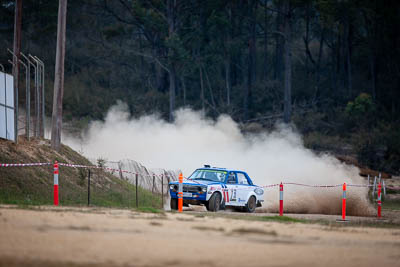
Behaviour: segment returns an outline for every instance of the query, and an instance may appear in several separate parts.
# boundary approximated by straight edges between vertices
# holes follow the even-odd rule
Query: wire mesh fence
[[[162,208],[169,196],[168,185],[169,181],[177,179],[178,172],[168,171],[160,169],[152,170],[146,168],[142,165],[132,160],[125,160],[117,162],[101,162],[102,166],[64,165],[60,164],[59,171],[59,197],[60,205],[83,205],[127,208],[144,207]],[[28,204],[49,205],[53,204],[53,177],[52,164],[45,166],[36,166],[0,168],[0,202],[12,204]]]

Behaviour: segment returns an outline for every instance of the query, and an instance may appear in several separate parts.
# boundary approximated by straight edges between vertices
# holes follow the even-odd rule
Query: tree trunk
[[[182,75],[180,79],[181,81],[183,93],[183,105],[186,106],[186,86],[185,79]]]
[[[308,4],[306,8],[306,14],[305,33],[305,37],[303,37],[304,45],[305,43],[306,55],[306,68],[305,66],[307,76],[307,80],[309,80],[310,71],[309,66],[309,62],[311,62],[314,68],[316,64],[314,60],[309,47],[310,37],[310,4]]]
[[[169,79],[169,121],[173,123],[174,117],[175,100],[176,82],[175,64],[173,63],[170,64]]]
[[[267,33],[268,25],[268,18],[267,5],[267,1],[265,2],[264,13],[264,52],[263,71],[263,77],[266,82],[268,79],[268,37]]]
[[[244,100],[244,120],[247,120],[249,117],[249,109],[251,105],[251,99],[253,82],[255,81],[256,77],[256,67],[255,69],[256,61],[256,21],[255,17],[256,5],[256,1],[254,0],[249,3],[249,10],[248,14],[250,21],[250,34],[248,44],[248,58],[247,77],[247,81],[245,89]]]
[[[323,54],[324,38],[324,34],[325,34],[324,30],[322,30],[320,38],[319,46],[319,50],[316,67],[316,84],[317,88],[320,80],[320,74],[321,62]]]
[[[317,60],[315,68],[315,86],[314,99],[316,99],[319,89],[320,76],[321,66],[321,62],[323,54],[324,38],[324,30],[322,30],[321,33],[319,45],[319,51]]]
[[[211,101],[212,106],[213,104],[213,109],[216,110],[216,106],[214,96],[213,90],[211,86],[210,79],[209,81],[208,73],[206,69],[204,69],[204,73],[206,77],[207,84],[209,89]]]
[[[281,33],[283,33],[283,25],[282,20],[284,19],[284,15],[282,15],[283,12],[282,5],[281,1],[278,1],[277,6],[278,12],[276,16],[276,29],[278,33],[275,38],[276,39],[275,54],[275,64],[274,79],[279,81],[282,80],[282,69],[283,47],[283,43],[284,41],[282,36]]]
[[[352,97],[352,75],[351,56],[351,27],[350,22],[348,17],[347,16],[346,27],[346,38],[345,42],[346,56],[346,61],[347,79],[347,83],[349,92],[349,96]]]
[[[173,51],[169,48],[168,55],[168,59],[170,68],[169,75],[169,98],[170,102],[169,109],[169,120],[171,123],[174,119],[175,100],[176,86],[176,76],[175,63],[173,62],[172,55]],[[175,34],[175,22],[176,0],[167,0],[167,10],[168,32],[168,39],[172,39]]]
[[[291,103],[291,79],[292,77],[291,60],[291,13],[290,0],[286,0],[284,3],[284,10],[285,14],[284,19],[284,37],[285,35],[284,44],[284,101],[284,123],[290,123],[291,119],[291,114],[292,110]]]
[[[230,60],[229,56],[226,56],[224,60],[225,72],[225,76],[226,94],[226,101],[228,108],[230,105],[230,101],[231,95],[230,97],[231,91],[230,73]]]
[[[57,37],[56,63],[55,68],[54,94],[53,99],[52,127],[51,144],[52,148],[59,152],[60,149],[61,141],[62,119],[62,107],[64,87],[64,67],[66,36],[66,20],[67,4],[67,0],[59,0],[58,20]]]
[[[229,29],[226,33],[225,48],[224,62],[225,76],[226,96],[226,102],[228,107],[230,106],[231,92],[231,71],[230,67],[231,63],[231,55],[230,51],[231,49],[230,45],[231,41],[231,32]],[[231,8],[229,5],[228,12],[229,19],[231,22],[232,12]]]
[[[370,52],[369,63],[370,67],[371,83],[371,87],[372,95],[374,102],[376,99],[376,74],[375,67],[376,65],[375,52],[373,51]]]
[[[205,98],[204,89],[203,76],[202,69],[203,68],[199,67],[200,83],[201,90],[200,95],[202,106],[202,116],[205,116]]]

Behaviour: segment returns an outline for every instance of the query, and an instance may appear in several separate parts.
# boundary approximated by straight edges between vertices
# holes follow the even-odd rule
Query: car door
[[[232,206],[236,206],[237,204],[237,192],[238,186],[236,174],[235,172],[229,172],[227,178],[225,186],[226,186],[225,192],[226,192],[224,197],[225,201],[225,205]]]
[[[246,204],[248,199],[247,199],[249,194],[254,188],[255,187],[251,186],[245,174],[241,172],[237,172],[236,174],[238,183],[237,186],[237,201],[238,205],[243,206]]]

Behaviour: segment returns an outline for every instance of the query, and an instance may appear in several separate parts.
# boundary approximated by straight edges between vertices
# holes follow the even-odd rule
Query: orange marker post
[[[183,176],[181,172],[179,176],[179,180],[178,197],[178,212],[182,212],[183,208]]]
[[[377,200],[378,208],[378,215],[377,213],[378,218],[381,218],[381,212],[382,206],[381,197],[381,193],[382,189],[381,182],[379,182],[378,187],[378,202]]]
[[[280,188],[280,205],[279,212],[280,212],[279,216],[283,216],[283,185],[281,181]]]
[[[57,206],[58,206],[59,202],[58,178],[59,174],[59,166],[57,161],[55,161],[54,166],[54,197],[53,195],[54,201],[54,205]]]
[[[345,221],[346,213],[346,183],[344,183],[343,186],[342,204],[342,220]]]

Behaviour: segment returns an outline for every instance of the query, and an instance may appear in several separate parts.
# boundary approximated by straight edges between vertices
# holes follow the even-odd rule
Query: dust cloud
[[[138,118],[131,118],[126,104],[120,102],[109,110],[104,121],[93,121],[80,137],[64,136],[63,142],[92,159],[102,158],[109,160],[132,159],[150,168],[162,168],[170,170],[182,169],[184,176],[189,176],[193,170],[206,164],[213,166],[245,170],[256,184],[261,186],[283,182],[292,182],[319,185],[327,185],[347,183],[354,184],[366,183],[358,174],[358,168],[340,163],[336,158],[329,155],[317,155],[312,151],[304,147],[301,136],[289,128],[282,125],[277,125],[275,131],[256,134],[243,134],[240,130],[239,125],[226,115],[221,115],[216,121],[202,117],[200,113],[187,109],[178,110],[175,115],[175,123],[168,123],[156,115],[149,115]],[[331,188],[310,188],[291,185],[286,185],[284,189],[285,211],[301,213],[341,214],[341,187]],[[347,196],[348,215],[370,215],[374,211],[367,199],[367,188],[348,187]],[[278,211],[279,187],[265,188],[265,202],[263,206],[264,211]]]

